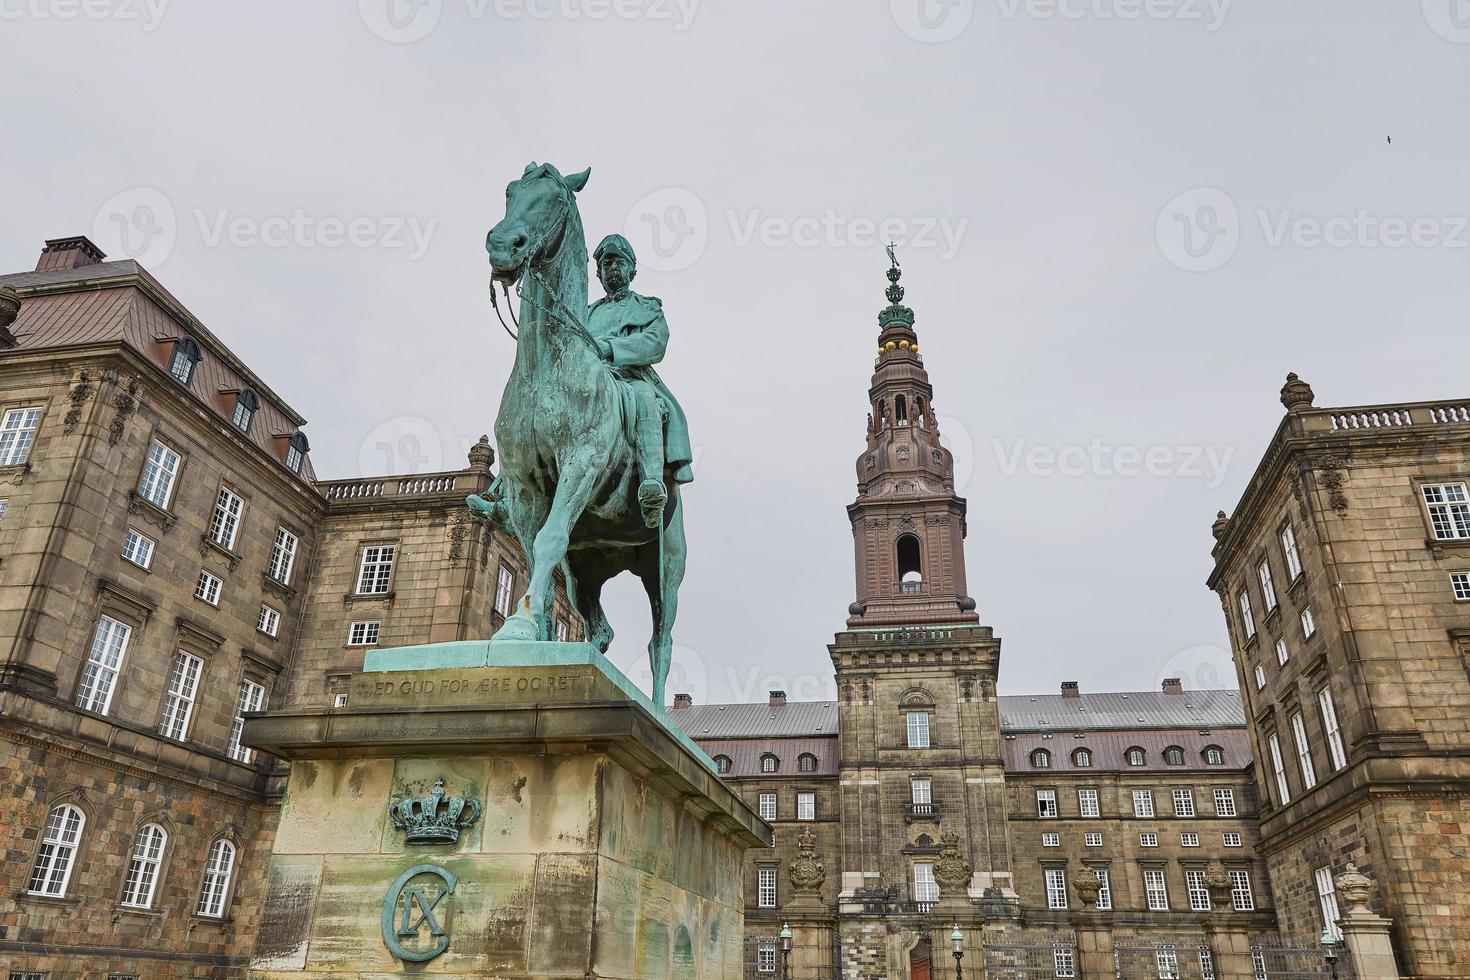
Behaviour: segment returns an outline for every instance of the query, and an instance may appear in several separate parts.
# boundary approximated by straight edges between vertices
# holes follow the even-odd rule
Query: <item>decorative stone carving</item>
[[[450,544],[448,559],[451,564],[459,563],[464,554],[464,544],[469,532],[469,526],[471,519],[469,511],[453,511],[448,518]]]
[[[431,793],[422,797],[407,797],[393,802],[387,810],[394,825],[405,832],[405,844],[432,844],[457,843],[461,830],[472,825],[481,815],[482,809],[479,802],[456,796],[445,796],[444,780],[440,777]]]
[[[85,370],[80,371],[77,380],[68,392],[68,400],[71,406],[64,417],[64,430],[65,434],[71,434],[79,423],[82,415],[82,405],[92,397],[96,389],[89,371]]]
[[[1280,392],[1281,403],[1290,412],[1300,411],[1313,407],[1314,393],[1309,384],[1303,381],[1294,373],[1288,373],[1285,383]]]
[[[1345,477],[1342,471],[1347,465],[1348,461],[1344,457],[1328,452],[1315,457],[1314,464],[1319,471],[1319,479],[1328,496],[1329,504],[1335,511],[1342,512],[1348,510],[1348,502],[1343,489]]]
[[[1218,862],[1211,865],[1206,871],[1204,877],[1204,884],[1209,894],[1212,907],[1218,910],[1229,911],[1232,906],[1232,882],[1226,870]]]
[[[1349,862],[1342,873],[1338,874],[1334,879],[1337,892],[1346,905],[1346,913],[1350,915],[1359,910],[1367,911],[1367,905],[1372,896],[1373,886],[1372,879],[1362,873],[1354,863]]]
[[[1084,866],[1073,880],[1072,885],[1084,909],[1092,909],[1096,907],[1101,889],[1101,883],[1092,869]]]
[[[421,864],[404,871],[391,885],[385,898],[380,921],[383,942],[392,955],[407,962],[425,963],[444,953],[449,946],[448,927],[449,919],[441,905],[453,894],[458,883],[458,877],[447,869],[432,864]]]
[[[125,386],[119,381],[120,390],[113,396],[113,404],[116,411],[109,425],[109,444],[114,445],[119,444],[124,434],[126,421],[137,409],[137,397],[140,387],[138,378],[129,378]]]
[[[1212,525],[1212,532],[1213,536],[1217,541],[1223,538],[1228,530],[1230,523],[1228,516],[1224,510],[1217,511],[1217,516]]]
[[[794,891],[799,894],[812,894],[819,890],[826,877],[825,867],[816,857],[816,837],[808,827],[797,840],[798,854],[791,862],[788,869],[788,876]]]
[[[941,853],[934,865],[934,877],[940,887],[942,895],[962,895],[971,881],[972,865],[959,853],[959,835],[951,831],[941,834]]]
[[[910,450],[907,446],[898,446],[895,452],[897,461],[901,462],[905,462],[909,460],[911,455]]]

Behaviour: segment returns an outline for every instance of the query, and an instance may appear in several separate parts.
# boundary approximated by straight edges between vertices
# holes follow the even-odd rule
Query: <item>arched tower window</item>
[[[877,412],[879,420],[879,430],[887,428],[890,423],[889,407],[886,400],[879,400],[877,407]]]
[[[895,397],[895,421],[896,425],[903,426],[908,424],[907,407],[907,403],[904,395],[900,394]]]
[[[921,591],[923,578],[920,544],[919,540],[914,534],[904,534],[899,537],[896,544],[897,565],[901,591],[916,593]]]
[[[925,427],[925,421],[924,402],[922,397],[916,397],[914,401],[914,411],[915,423],[921,428]]]

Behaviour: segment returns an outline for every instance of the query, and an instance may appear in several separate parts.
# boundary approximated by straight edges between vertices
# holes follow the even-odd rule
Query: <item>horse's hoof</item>
[[[539,637],[535,622],[530,616],[517,613],[506,620],[499,630],[492,636],[490,642],[507,641],[536,641]]]

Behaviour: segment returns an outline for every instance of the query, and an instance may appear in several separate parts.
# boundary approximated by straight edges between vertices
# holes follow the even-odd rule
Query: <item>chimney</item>
[[[1181,695],[1185,692],[1182,681],[1180,677],[1165,678],[1162,682],[1162,690],[1164,694]]]
[[[773,690],[769,692],[769,706],[782,706],[786,704],[786,692],[781,690]]]
[[[678,693],[674,695],[673,709],[683,709],[691,707],[693,703],[692,695],[685,693]]]
[[[1074,681],[1065,681],[1061,682],[1061,693],[1064,698],[1080,698],[1079,682]]]
[[[73,269],[102,262],[106,256],[97,246],[84,236],[46,240],[34,271],[41,272]]]

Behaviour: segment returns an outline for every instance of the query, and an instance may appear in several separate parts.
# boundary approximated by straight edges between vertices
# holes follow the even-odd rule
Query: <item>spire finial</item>
[[[880,330],[896,324],[912,327],[914,320],[914,315],[911,309],[900,304],[906,292],[899,282],[902,272],[896,254],[897,243],[891,242],[885,247],[891,264],[886,274],[889,281],[885,293],[890,305],[879,313]]]

